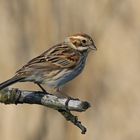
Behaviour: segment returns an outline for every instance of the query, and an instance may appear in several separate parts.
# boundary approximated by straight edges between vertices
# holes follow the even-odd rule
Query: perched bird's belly
[[[49,87],[53,87],[55,88],[63,86],[68,82],[75,78],[77,76],[81,73],[84,67],[84,63],[74,69],[68,69],[70,70],[66,69],[60,70],[55,76],[48,78],[46,78],[43,82],[43,84],[45,84],[49,86]]]

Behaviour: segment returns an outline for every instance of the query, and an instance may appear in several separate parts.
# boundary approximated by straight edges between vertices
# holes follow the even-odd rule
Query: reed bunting
[[[17,82],[33,82],[36,84],[45,92],[45,89],[41,85],[45,85],[54,89],[58,90],[68,82],[75,78],[77,76],[81,73],[85,65],[87,56],[91,50],[97,50],[95,45],[92,39],[89,35],[83,33],[79,33],[68,37],[61,43],[53,46],[49,49],[37,57],[33,59],[30,61],[19,70],[16,73],[12,78],[0,84],[0,90]]]

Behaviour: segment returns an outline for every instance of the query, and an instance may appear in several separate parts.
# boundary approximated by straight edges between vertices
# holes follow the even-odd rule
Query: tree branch
[[[82,130],[81,134],[85,134],[86,130],[86,128],[82,125],[80,121],[78,121],[78,117],[73,115],[70,111],[76,111],[80,112],[85,111],[90,107],[90,104],[86,101],[80,101],[79,99],[75,99],[66,97],[60,97],[56,94],[47,94],[43,92],[37,91],[25,91],[17,89],[11,89],[7,88],[1,91],[0,92],[0,103],[9,104],[21,104],[25,103],[30,104],[37,104],[52,108],[59,111],[65,118],[67,121],[71,121],[71,122]]]

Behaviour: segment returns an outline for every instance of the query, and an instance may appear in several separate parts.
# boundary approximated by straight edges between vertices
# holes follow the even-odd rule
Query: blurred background
[[[126,0],[74,0],[4,0],[0,0],[0,82],[2,82],[13,76],[16,70],[18,69],[32,58],[40,54],[49,47],[62,41],[65,37],[78,32],[84,32],[92,36],[98,49],[96,53],[89,55],[86,67],[83,73],[65,87],[64,91],[68,94],[74,97],[89,101],[92,105],[90,109],[83,113],[75,113],[86,127],[88,130],[85,135],[81,135],[80,130],[76,127],[67,121],[56,111],[37,105],[6,105],[0,104],[0,140],[48,140],[86,140],[140,140],[140,88],[140,15],[140,7],[139,9],[140,1]],[[38,89],[39,88],[30,83],[22,83],[20,84],[16,84],[15,87],[32,90]]]

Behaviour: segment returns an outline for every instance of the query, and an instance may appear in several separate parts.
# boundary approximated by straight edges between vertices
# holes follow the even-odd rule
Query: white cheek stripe
[[[77,50],[82,51],[89,49],[87,48],[89,47],[85,47],[79,46],[81,47],[76,48]]]

